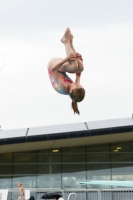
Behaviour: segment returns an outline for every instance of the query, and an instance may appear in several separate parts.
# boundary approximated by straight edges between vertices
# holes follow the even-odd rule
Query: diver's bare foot
[[[61,40],[62,43],[64,43],[70,40],[70,34],[71,36],[70,28],[67,28]]]

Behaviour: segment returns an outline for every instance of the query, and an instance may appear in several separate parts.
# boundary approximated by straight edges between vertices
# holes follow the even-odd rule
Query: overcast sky
[[[2,62],[2,55],[6,60],[6,66],[1,70],[0,85],[0,124],[3,129],[7,129],[29,127],[90,121],[97,120],[131,117],[133,110],[133,0],[55,0],[0,0],[0,56],[0,65]],[[81,83],[86,90],[86,98],[79,104],[80,116],[74,115],[71,109],[71,101],[69,97],[61,95],[55,92],[51,85],[47,72],[47,64],[50,59],[54,57],[58,57],[65,58],[65,52],[64,47],[60,40],[64,32],[67,27],[70,27],[74,37],[74,44],[77,51],[83,55],[85,69],[82,75]],[[74,74],[70,76],[74,79]]]

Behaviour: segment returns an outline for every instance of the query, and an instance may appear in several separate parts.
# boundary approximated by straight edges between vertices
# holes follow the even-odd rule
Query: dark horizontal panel
[[[133,126],[123,126],[121,127],[117,127],[111,128],[111,132],[114,134],[118,133],[131,132],[133,131]]]
[[[86,137],[90,136],[90,131],[88,130],[83,130],[83,131],[69,132],[69,138],[75,138],[82,137]]]
[[[40,135],[28,136],[26,140],[28,142],[32,142],[43,141],[47,141],[48,140],[48,136],[46,134],[44,135]]]
[[[26,141],[26,137],[17,137],[15,138],[9,138],[5,139],[5,144],[12,144],[21,143],[25,143]]]
[[[0,145],[4,145],[5,143],[5,139],[0,139]]]
[[[79,131],[78,133],[78,137],[87,137],[91,136],[90,133],[90,131],[89,130],[85,130],[83,131]]]
[[[77,132],[69,132],[69,138],[77,138],[78,136],[79,131],[75,131]]]
[[[48,136],[48,140],[53,140],[64,139],[68,139],[69,138],[68,133],[59,133],[57,134],[49,134]]]
[[[91,136],[95,136],[104,135],[111,134],[111,128],[106,128],[102,129],[90,130],[90,134]]]
[[[96,136],[103,135],[114,134],[128,132],[132,132],[133,130],[133,126],[131,125],[129,126],[118,127],[108,128],[96,129],[90,130],[76,131],[70,132],[56,133],[50,134],[38,135],[26,136],[22,137],[10,138],[0,139],[0,145],[13,144],[19,143],[32,142],[42,141],[55,140],[63,139],[74,138],[85,137]]]

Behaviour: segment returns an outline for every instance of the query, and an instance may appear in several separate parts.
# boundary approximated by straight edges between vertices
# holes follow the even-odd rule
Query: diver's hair
[[[22,187],[22,183],[21,182],[17,183],[20,184]]]
[[[78,107],[77,102],[76,102],[72,100],[72,104],[71,105],[75,115],[76,112],[79,116],[80,113],[78,109]]]
[[[78,109],[78,107],[77,102],[81,102],[84,98],[85,96],[85,92],[84,88],[78,88],[80,89],[77,88],[73,90],[72,91],[70,94],[70,96],[72,100],[72,104],[71,105],[75,115],[76,112],[79,116],[80,113]]]

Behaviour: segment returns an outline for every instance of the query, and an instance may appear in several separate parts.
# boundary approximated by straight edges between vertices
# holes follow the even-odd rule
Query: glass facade
[[[57,149],[52,149],[24,152],[10,153],[0,154],[0,189],[13,188],[17,188],[17,183],[22,182],[25,188],[86,188],[86,187],[91,189],[96,188],[100,189],[105,188],[111,188],[111,186],[100,185],[92,185],[88,186],[79,184],[80,181],[91,180],[133,180],[133,140],[128,142],[123,142],[108,144],[99,144],[84,146],[68,147]]]

